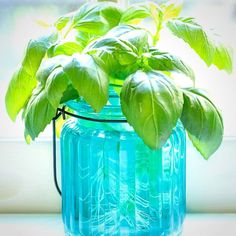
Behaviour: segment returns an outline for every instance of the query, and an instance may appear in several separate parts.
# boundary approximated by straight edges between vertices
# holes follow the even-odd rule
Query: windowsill
[[[46,235],[55,236],[64,236],[64,232],[62,220],[60,215],[51,214],[43,215],[39,214],[27,215],[6,215],[2,214],[0,217],[0,232],[4,235],[12,236],[19,235],[23,235],[28,236],[33,235],[42,236]],[[232,235],[236,235],[236,214],[188,214],[185,221],[184,228],[182,236],[213,236]]]

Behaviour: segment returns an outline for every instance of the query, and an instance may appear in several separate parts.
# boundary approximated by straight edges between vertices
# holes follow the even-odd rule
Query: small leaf
[[[126,117],[129,123],[148,146],[153,149],[161,148],[162,146],[167,140],[181,115],[183,103],[183,99],[182,92],[165,76],[157,72],[146,72],[138,71],[128,77],[123,86],[121,93],[121,104],[122,110]]]
[[[108,98],[108,88],[109,82],[107,74],[104,71],[96,62],[92,56],[84,54],[76,55],[76,56],[72,57],[71,61],[64,67],[64,70],[72,84],[74,88],[78,91],[79,95],[83,97],[87,103],[91,105],[96,112],[99,112],[107,102]]]
[[[206,160],[217,150],[220,145],[222,141],[223,135],[223,130],[224,130],[222,117],[221,117],[220,113],[215,106],[206,95],[199,90],[193,89],[184,90],[184,105],[181,120],[193,144]]]
[[[69,23],[73,16],[73,14],[69,14],[59,17],[59,19],[55,22],[54,26],[60,31],[65,28],[68,23]]]
[[[121,23],[130,23],[135,20],[140,20],[149,17],[151,17],[151,15],[149,7],[144,5],[138,4],[134,4],[136,5],[131,5],[123,14],[121,18]]]
[[[47,51],[47,56],[51,58],[52,57],[54,57],[58,55],[66,55],[70,56],[74,54],[75,53],[81,53],[86,46],[87,46],[89,42],[95,39],[95,36],[88,33],[79,31],[79,33],[76,29],[72,29],[67,35],[65,39],[51,46]]]
[[[120,22],[121,17],[122,13],[121,9],[120,9],[116,6],[112,4],[109,4],[101,10],[101,13],[100,13],[103,18],[108,22],[109,26],[110,29],[118,25]]]
[[[163,19],[166,20],[167,20],[178,17],[180,14],[182,10],[183,6],[183,2],[178,0],[171,0],[164,4],[160,4],[162,5],[160,6],[163,12]]]
[[[152,38],[154,45],[159,39],[159,34],[162,27],[163,18],[163,14],[162,10],[159,5],[152,2],[147,2],[145,3],[135,4],[130,6],[123,14],[123,15],[121,19],[121,23],[130,24],[140,24],[140,22],[146,18],[150,18],[154,22],[148,22],[148,24],[153,23],[155,24],[155,26],[150,28],[156,29],[154,33],[153,31],[153,38]],[[146,25],[145,29],[146,27],[147,29],[147,23]]]
[[[123,41],[127,41],[137,48],[136,49],[140,55],[143,53],[148,51],[149,47],[149,40],[151,41],[149,33],[145,30],[140,28],[129,25],[121,25],[114,28],[107,33],[106,37],[116,37]]]
[[[119,9],[115,7],[116,6],[108,3],[102,3],[92,4],[92,5],[88,3],[89,4],[84,4],[75,14],[73,18],[72,26],[77,29],[81,31],[89,33],[98,35],[102,35],[106,33],[106,32],[117,24],[119,23],[119,19],[121,14]],[[113,17],[108,14],[114,14]],[[117,17],[118,15],[118,19],[114,19],[114,17]]]
[[[195,22],[193,18],[183,18],[168,21],[167,26],[171,31],[174,35],[184,40],[205,62],[209,66],[213,64],[217,66],[220,69],[224,69],[229,72],[233,71],[232,70],[232,59],[230,50],[222,45],[215,42],[211,39],[208,36],[201,26]]]
[[[114,56],[117,61],[122,65],[125,65],[134,63],[137,59],[137,50],[132,44],[127,41],[123,41],[115,37],[105,37],[96,41],[90,45],[88,47],[86,51],[91,53],[92,52],[100,52],[101,54],[100,53],[101,58],[104,53],[110,54]]]
[[[168,53],[164,52],[161,52],[157,49],[153,48],[150,50],[150,54],[146,54],[147,60],[150,67],[155,70],[164,71],[168,71],[172,72],[174,71],[182,73],[189,77],[193,82],[194,84],[195,80],[195,76],[194,73],[191,68],[184,63],[181,59]]]
[[[67,42],[62,42],[54,47],[53,54],[54,56],[61,55],[66,55],[70,56],[74,54],[74,53],[78,53],[82,52],[83,48],[83,46],[79,43],[71,41],[65,41]]]

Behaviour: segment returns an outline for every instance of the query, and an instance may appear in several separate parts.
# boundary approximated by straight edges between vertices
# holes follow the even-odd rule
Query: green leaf
[[[68,78],[61,67],[55,69],[50,75],[47,80],[45,84],[39,83],[35,90],[34,90],[32,95],[24,111],[23,116],[25,123],[26,128],[25,133],[27,139],[29,135],[33,141],[45,128],[51,121],[56,114],[57,109],[59,106],[62,97],[64,93],[68,86]]]
[[[81,31],[93,34],[102,35],[106,33],[109,29],[113,27],[117,24],[119,23],[119,18],[121,17],[121,13],[119,9],[114,5],[107,3],[102,3],[92,4],[86,3],[88,4],[83,5],[75,14],[73,18],[72,27],[77,29]],[[118,17],[118,19],[114,19],[114,17]],[[114,14],[113,17],[109,14]]]
[[[153,40],[154,44],[159,40],[159,34],[162,27],[163,18],[163,14],[162,10],[159,5],[152,2],[145,2],[147,3],[136,4],[132,5],[124,12],[122,17],[121,18],[121,23],[130,24],[140,24],[140,22],[146,18],[151,18],[153,22],[155,25],[154,30],[155,28],[155,32],[153,36]],[[150,24],[150,22],[147,23]]]
[[[46,82],[45,87],[45,92],[47,96],[48,100],[54,108],[58,108],[58,107],[65,92],[68,86],[68,83],[69,81],[67,76],[63,70],[62,67],[58,67],[60,68],[57,68],[51,73]]]
[[[79,32],[75,29],[73,29],[68,33],[67,37],[56,44],[53,45],[48,49],[47,54],[48,57],[54,57],[58,55],[66,55],[70,56],[74,54],[75,53],[81,53],[86,46],[87,46],[90,41],[94,40],[95,36],[85,32]]]
[[[92,43],[88,46],[86,50],[90,53],[94,53],[103,60],[106,65],[108,73],[112,78],[124,80],[127,76],[135,72],[139,67],[139,56],[144,52],[148,51],[149,47],[148,40],[148,34],[146,31],[136,27],[127,25],[122,25],[116,27],[111,30],[102,38]]]
[[[40,83],[34,91],[33,94],[28,103],[23,115],[24,120],[25,124],[25,138],[26,136],[27,140],[29,135],[33,141],[36,137],[37,137],[39,133],[45,129],[46,125],[50,123],[52,119],[56,114],[56,108],[54,108],[48,100],[46,94],[43,90],[44,88]]]
[[[195,22],[193,18],[182,18],[178,19],[167,21],[167,26],[171,31],[174,35],[184,40],[205,62],[209,66],[213,64],[217,66],[220,69],[224,69],[229,72],[233,71],[232,70],[232,61],[231,52],[227,48],[220,44],[218,44],[208,37],[208,36],[201,26]]]
[[[228,48],[227,48],[221,44],[220,46],[220,44],[216,46],[215,51],[213,62],[214,65],[216,65],[218,69],[222,70],[226,70],[228,73],[232,73],[233,67],[233,59],[232,50]]]
[[[184,105],[181,120],[184,126],[188,133],[189,137],[193,144],[206,160],[217,150],[220,145],[222,141],[223,135],[223,130],[224,130],[222,117],[221,117],[220,113],[215,106],[206,95],[199,90],[194,89],[184,90]]]
[[[83,48],[83,47],[80,43],[71,41],[65,41],[67,42],[62,42],[54,47],[53,51],[53,55],[55,56],[60,55],[66,55],[70,56],[74,54],[74,53],[78,53],[82,52]]]
[[[160,6],[163,12],[163,19],[166,20],[167,20],[178,17],[179,16],[181,12],[183,7],[183,3],[181,1],[177,0],[172,0],[174,1],[168,1],[168,2],[164,4],[160,4],[162,5]]]
[[[104,70],[97,64],[96,60],[91,56],[86,54],[77,55],[73,56],[71,60],[64,68],[64,70],[67,75],[73,86],[78,92],[78,94],[84,98],[87,103],[91,105],[93,109],[97,112],[99,112],[107,102],[108,98],[108,88],[109,82],[108,77]]]
[[[69,23],[73,16],[73,14],[69,14],[62,16],[58,18],[56,22],[55,21],[54,25],[57,29],[58,30],[60,31],[65,28],[68,23]]]
[[[129,75],[136,71],[138,68],[137,62],[138,58],[138,52],[136,48],[131,44],[127,42],[125,43],[117,38],[116,37],[114,38],[104,38],[94,43],[88,50],[90,50],[90,53],[94,51],[98,57],[100,57],[102,61],[106,64],[106,70],[111,77],[118,78],[122,80],[123,80]]]
[[[186,18],[184,19],[177,19],[168,21],[167,24],[168,27],[174,35],[182,39],[191,46],[194,51],[205,61],[208,66],[212,64],[214,56],[214,47],[212,43],[209,39],[207,35],[204,31],[201,26],[196,23],[193,18]]]
[[[35,77],[35,75],[41,63],[41,62],[45,55],[48,48],[54,43],[57,38],[57,34],[53,34],[48,36],[39,38],[39,39],[30,41],[26,49],[22,64],[17,70],[14,74],[9,85],[6,95],[5,99],[7,111],[11,119],[14,120],[20,111],[25,106],[35,87],[37,83]]]
[[[88,45],[89,42],[95,39],[96,39],[97,36],[92,35],[88,33],[79,31],[76,31],[74,35],[75,35],[75,40],[73,40],[80,44],[83,49]]]
[[[193,70],[187,65],[179,58],[168,53],[159,51],[158,49],[154,48],[153,47],[150,51],[150,53],[144,55],[147,59],[148,64],[152,69],[162,71],[168,71],[172,72],[175,71],[181,73],[182,73],[187,76],[194,82],[195,82],[195,76]]]
[[[72,85],[73,84],[69,84],[67,88],[64,92],[60,102],[60,104],[66,103],[66,102],[71,100],[78,99],[79,97],[79,95],[77,91]]]
[[[44,37],[42,37],[36,40],[30,40],[30,41],[27,47],[24,58],[22,64],[27,73],[33,77],[34,77],[41,63],[41,62],[45,55],[47,50],[56,42],[57,38],[57,34],[51,34],[51,35]]]
[[[8,114],[12,120],[15,120],[17,116],[20,111],[25,105],[28,99],[31,95],[33,90],[35,87],[37,83],[35,79],[31,77],[21,65],[14,73],[9,85],[8,88],[5,99],[6,107]]]
[[[99,54],[102,59],[103,54],[105,53],[113,55],[116,61],[117,60],[118,61],[120,65],[125,65],[134,63],[137,59],[138,54],[137,50],[132,44],[127,41],[123,41],[115,37],[112,38],[107,37],[99,39],[90,45],[89,45],[86,51],[91,53],[92,52],[99,52],[102,54]]]
[[[149,8],[148,5],[134,4],[136,5],[131,5],[123,14],[120,21],[122,22],[120,23],[132,23],[135,19],[135,21],[145,19],[143,18],[151,17],[151,13]]]
[[[51,58],[44,59],[40,66],[36,74],[36,79],[44,85],[49,76],[56,68],[63,67],[70,59],[70,57],[62,55]]]
[[[129,76],[123,86],[121,93],[121,104],[122,110],[126,117],[130,125],[132,125],[136,132],[150,148],[154,149],[161,148],[162,146],[167,140],[181,115],[183,103],[183,99],[182,92],[165,76],[157,72],[147,72],[137,71],[137,72]]]
[[[120,9],[116,6],[112,4],[109,4],[105,6],[104,7],[101,11],[101,13],[100,13],[103,18],[108,22],[109,26],[110,29],[118,25],[120,22],[121,17],[122,13],[121,9]]]
[[[149,40],[151,41],[149,33],[145,30],[140,28],[129,25],[121,25],[112,29],[107,33],[106,37],[116,37],[123,41],[127,41],[135,47],[138,52],[139,55],[149,50]]]

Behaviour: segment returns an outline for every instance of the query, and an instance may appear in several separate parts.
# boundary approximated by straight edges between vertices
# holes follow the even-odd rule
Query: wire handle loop
[[[52,129],[53,133],[52,137],[53,147],[53,173],[54,183],[58,193],[61,197],[61,193],[62,193],[58,183],[57,176],[57,157],[56,138],[56,121],[61,115],[63,118],[63,120],[66,120],[66,115],[68,115],[75,118],[91,121],[97,122],[112,123],[127,123],[127,120],[123,119],[114,120],[108,119],[99,119],[88,117],[81,116],[77,114],[69,113],[71,112],[66,111],[66,106],[61,107],[63,108],[58,108],[55,116],[52,120]]]

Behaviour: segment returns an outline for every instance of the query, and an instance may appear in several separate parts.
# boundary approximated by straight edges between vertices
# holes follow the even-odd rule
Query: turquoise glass
[[[180,235],[185,215],[186,200],[185,151],[185,132],[181,123],[177,124],[168,140],[161,150],[152,150],[145,145],[128,123],[97,122],[74,118],[70,118],[63,127],[61,136],[62,174],[62,212],[66,235],[74,236],[81,235],[85,236],[106,235],[127,236],[125,235],[155,236]],[[111,94],[109,102],[100,113],[96,113],[83,101],[70,101],[67,105],[76,113],[82,116],[98,119],[107,119],[111,120],[124,119],[119,104],[119,99],[115,94]]]

